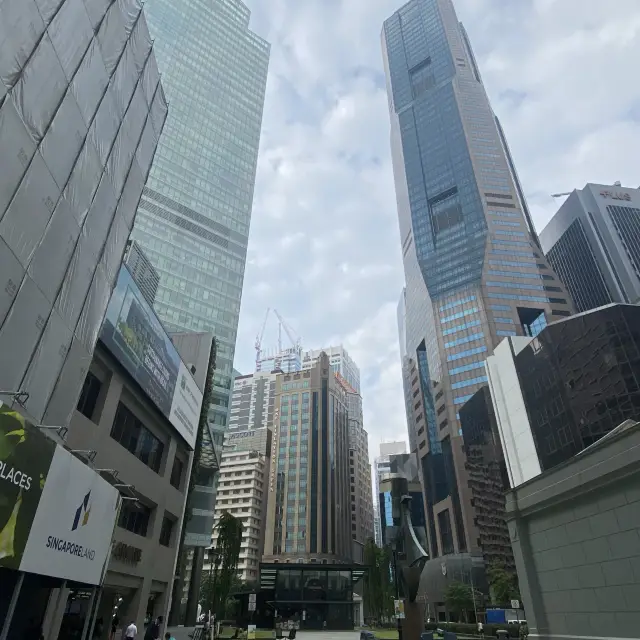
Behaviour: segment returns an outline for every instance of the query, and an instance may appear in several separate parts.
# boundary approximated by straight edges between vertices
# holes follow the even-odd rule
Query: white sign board
[[[53,457],[20,566],[21,571],[58,577],[83,583],[96,585],[100,584],[105,564],[109,559],[112,538],[119,501],[119,492],[97,473],[62,447],[57,446]]]
[[[512,599],[511,602],[511,607],[514,609],[518,609],[520,608],[520,604],[519,600],[515,599]]]
[[[178,374],[175,386],[169,418],[172,423],[188,443],[192,449],[195,445],[203,395],[194,379],[182,361],[180,361]]]

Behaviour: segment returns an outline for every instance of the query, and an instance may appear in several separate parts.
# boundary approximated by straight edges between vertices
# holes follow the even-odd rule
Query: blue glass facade
[[[477,550],[477,538],[468,490],[458,410],[487,381],[481,370],[485,359],[506,335],[534,335],[546,324],[573,311],[571,301],[540,250],[504,134],[492,110],[466,32],[457,19],[452,0],[411,0],[385,21],[381,35],[391,122],[391,145],[406,283],[402,354],[418,363],[427,424],[416,444],[422,464],[432,558],[445,552],[438,523],[451,523],[452,544],[445,547],[456,552]]]
[[[233,377],[232,370],[243,281],[270,49],[269,44],[249,30],[250,11],[239,0],[147,0],[145,8],[170,109],[165,129],[139,207],[133,234],[161,276],[154,308],[168,330],[177,331],[213,332],[217,339],[215,387],[209,419],[215,424],[225,428]]]

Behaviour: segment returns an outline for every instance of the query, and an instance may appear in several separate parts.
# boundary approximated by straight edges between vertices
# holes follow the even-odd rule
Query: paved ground
[[[298,631],[296,635],[296,640],[352,640],[359,640],[360,634],[356,631],[328,631],[324,632],[302,631]]]
[[[296,640],[359,640],[360,635],[358,631],[328,631],[324,632],[318,631],[298,631],[296,635]],[[193,633],[193,628],[175,628],[170,629],[177,640],[189,640],[188,635],[189,633]]]

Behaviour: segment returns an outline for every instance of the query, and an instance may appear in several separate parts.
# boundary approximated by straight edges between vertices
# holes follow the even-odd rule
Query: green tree
[[[237,570],[243,527],[241,521],[225,511],[216,525],[218,535],[217,544],[215,550],[213,569],[203,575],[200,593],[201,602],[205,610],[211,609],[215,613],[217,618],[223,617],[230,606],[227,602],[231,593],[241,587],[242,583],[237,576]]]
[[[452,581],[447,587],[445,591],[445,604],[450,611],[457,613],[466,621],[468,621],[468,612],[474,610],[474,594],[475,596],[476,605],[480,604],[483,596],[478,590],[472,590],[471,586],[465,583],[457,581]]]
[[[392,582],[391,563],[392,554],[389,547],[379,548],[371,538],[365,545],[364,552],[364,563],[367,567],[367,572],[363,579],[363,600],[365,617],[379,621],[393,615],[393,599],[396,588]]]
[[[519,589],[517,575],[514,571],[510,571],[501,563],[493,563],[488,570],[488,576],[492,603],[497,606],[509,603],[511,599],[521,599]]]

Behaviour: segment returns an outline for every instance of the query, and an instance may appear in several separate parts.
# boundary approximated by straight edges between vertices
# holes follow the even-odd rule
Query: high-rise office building
[[[243,523],[243,527],[237,571],[238,577],[244,582],[258,583],[259,573],[259,564],[262,556],[264,540],[264,518],[267,495],[266,485],[268,477],[267,460],[264,453],[243,447],[237,450],[229,450],[222,453],[215,511],[215,522],[216,526],[225,512],[234,516]],[[211,546],[218,547],[218,529],[213,528]],[[206,575],[211,569],[210,559],[206,558],[202,570]]]
[[[232,369],[248,240],[269,55],[269,44],[249,30],[250,11],[239,0],[212,0],[206,3],[193,0],[149,0],[145,5],[151,34],[155,39],[158,65],[172,110],[141,201],[133,234],[161,276],[154,306],[169,331],[209,331],[215,334],[218,346],[210,418],[214,424],[225,428],[232,385]]]
[[[452,0],[411,0],[384,22],[382,40],[391,122],[391,146],[406,283],[406,354],[416,361],[424,410],[416,432],[426,497],[426,515],[431,559],[451,550],[442,548],[442,534],[451,531],[454,553],[479,554],[477,531],[466,469],[457,409],[487,380],[483,362],[505,336],[537,334],[547,322],[573,313],[571,300],[545,259],[538,242],[502,128],[492,110],[466,32],[457,19]]]
[[[379,448],[380,455],[375,458],[373,466],[375,511],[377,511],[377,517],[375,521],[375,539],[379,546],[384,546],[384,541],[382,531],[382,520],[383,516],[378,503],[378,497],[380,493],[380,483],[390,474],[391,456],[405,454],[407,453],[407,446],[405,441],[393,441],[380,443]]]
[[[273,429],[275,399],[277,372],[257,372],[253,374],[236,376],[234,382],[229,419],[228,431],[233,433],[250,431],[263,428]]]
[[[332,563],[352,560],[352,539],[348,514],[350,510],[348,420],[346,392],[331,369],[329,357],[321,352],[314,367],[305,371],[277,376],[273,435],[268,488],[269,493],[265,531],[264,559],[267,563],[274,560],[307,563]]]
[[[636,420],[640,402],[640,307],[636,305],[612,304],[553,323],[534,340],[518,336],[500,345],[495,354],[486,360],[496,427],[503,449],[509,486],[516,487],[574,456],[608,434],[626,420]]]
[[[363,546],[369,538],[374,537],[374,506],[371,488],[371,469],[368,452],[368,434],[364,427],[362,400],[360,393],[360,371],[356,363],[341,344],[324,349],[310,350],[304,352],[302,360],[303,371],[315,367],[322,353],[328,355],[331,371],[346,395],[349,429],[351,516],[351,531],[353,540]],[[357,557],[360,553],[354,549]]]
[[[354,560],[361,561],[360,551],[369,539],[374,537],[372,488],[371,481],[371,466],[369,462],[368,441],[368,434],[363,425],[362,397],[340,376],[336,375],[336,379],[343,388],[346,394],[349,437],[349,479],[351,507],[351,532],[353,540],[360,545],[357,551],[354,547]]]
[[[407,351],[406,344],[406,288],[403,288],[397,311],[398,329],[400,346],[401,366],[406,417],[409,442],[409,451],[418,452],[418,436],[424,433],[425,427],[425,408],[422,395],[415,354],[411,357]]]
[[[582,189],[572,191],[558,211],[540,234],[541,246],[549,262],[565,285],[572,297],[578,311],[586,311],[612,302],[635,303],[640,302],[640,189],[625,188],[618,183],[612,186],[588,184]]]
[[[325,353],[329,358],[332,372],[341,375],[356,392],[360,393],[360,371],[357,365],[342,345],[325,348],[305,351],[302,360],[302,369],[309,369],[314,366],[322,353]]]

